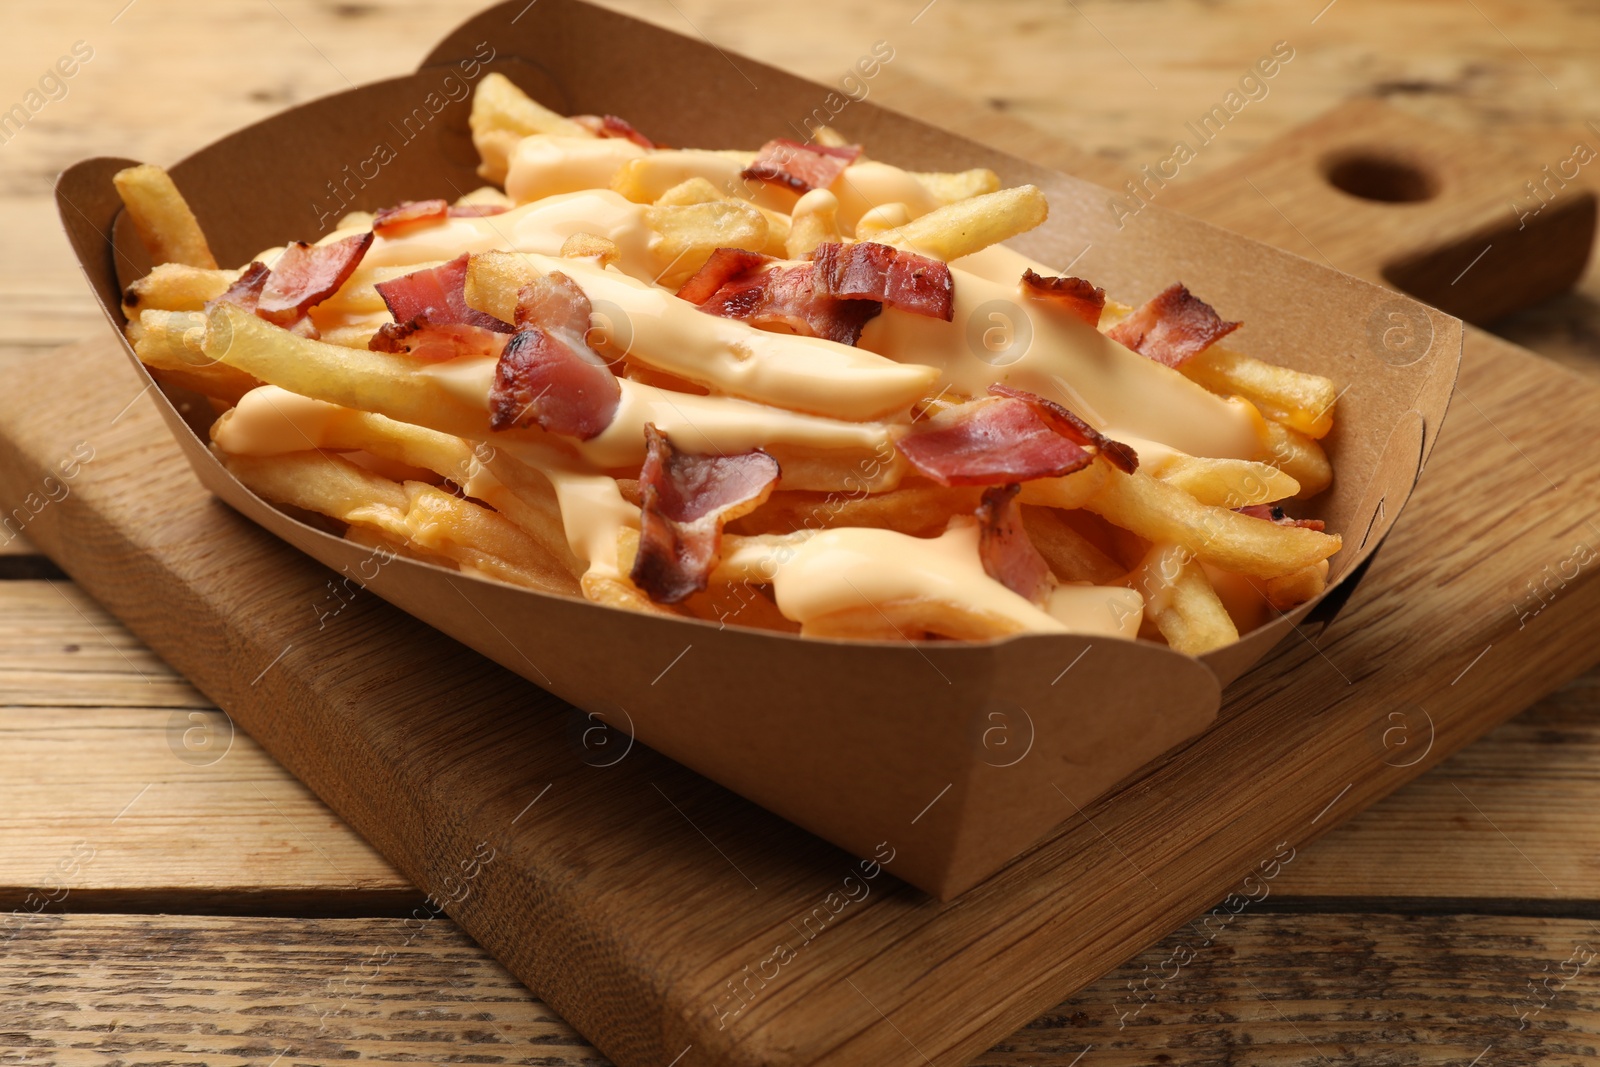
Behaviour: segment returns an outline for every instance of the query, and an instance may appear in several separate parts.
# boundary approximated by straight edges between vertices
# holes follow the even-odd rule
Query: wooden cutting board
[[[93,454],[28,522],[27,535],[231,715],[618,1064],[952,1062],[972,1056],[1220,898],[1237,911],[1311,839],[1433,764],[1596,659],[1593,618],[1600,592],[1584,549],[1600,541],[1590,513],[1600,487],[1600,455],[1581,430],[1600,416],[1600,391],[1514,347],[1474,333],[1451,414],[1417,495],[1345,610],[1323,631],[1308,629],[1234,686],[1216,729],[1085,813],[1063,805],[1061,833],[961,899],[941,905],[881,875],[859,901],[844,895],[854,860],[593,722],[368,595],[338,594],[328,573],[231,513],[201,491],[109,335],[8,369],[0,407],[0,497],[35,502],[64,458]],[[1258,208],[1241,195],[1221,197],[1236,228],[1312,225],[1266,195]],[[1434,251],[1392,225],[1371,232],[1370,263]],[[329,987],[323,1012],[332,1020],[361,992],[360,979]],[[405,945],[373,944],[373,976]],[[1513,288],[1529,274],[1510,262],[1495,277]],[[1469,229],[1492,223],[1459,204]],[[1174,184],[1165,203],[1197,195]]]

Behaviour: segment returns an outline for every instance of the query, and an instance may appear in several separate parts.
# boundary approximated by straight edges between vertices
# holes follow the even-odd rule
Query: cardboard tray
[[[1347,387],[1328,446],[1337,478],[1311,511],[1345,536],[1328,595],[1197,661],[1154,644],[1037,634],[984,643],[901,646],[820,641],[634,614],[476,579],[405,559],[383,566],[364,584],[375,593],[569,702],[629,731],[654,748],[870,862],[891,853],[893,873],[944,899],[975,885],[1047,834],[1059,822],[1061,793],[1078,808],[1215,721],[1221,691],[1311,613],[1341,604],[1402,509],[1437,433],[1461,357],[1460,323],[1412,300],[1238,236],[1152,207],[1119,233],[1098,187],[1042,169],[864,102],[852,102],[830,121],[878,157],[915,169],[994,168],[1006,184],[1037,183],[1051,200],[1050,222],[1014,243],[1041,261],[1067,264],[1123,300],[1138,300],[1180,279],[1244,327],[1236,348],[1332,377]],[[328,215],[432,196],[454,197],[480,184],[466,127],[471,81],[498,69],[557,111],[622,114],[669,144],[750,146],[800,125],[835,91],[741,59],[737,69],[712,47],[573,0],[499,5],[469,21],[435,49],[418,73],[311,102],[229,136],[171,168],[223,263],[242,263],[260,249],[318,233]],[[120,287],[146,267],[109,182],[126,160],[93,159],[63,174],[57,196],[70,240],[109,319],[121,328]],[[255,497],[218,464],[189,420],[199,410],[174,393],[159,406],[202,483],[243,514],[340,573],[366,576],[369,551],[299,522]],[[1429,344],[1388,344],[1394,322]]]

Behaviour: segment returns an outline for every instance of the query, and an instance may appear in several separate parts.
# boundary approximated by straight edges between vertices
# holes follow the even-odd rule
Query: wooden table
[[[20,541],[0,556],[0,904],[34,917],[0,918],[0,1063],[271,1062],[293,1044],[295,1063],[350,1058],[562,1064],[601,1059],[445,918],[402,925],[421,895],[196,693]],[[1301,1062],[1428,1063],[1595,1062],[1600,1026],[1600,980],[1596,976],[1600,807],[1600,673],[1594,671],[1300,854],[1262,905],[1250,907],[1173,979],[1166,946],[1154,947],[979,1059],[985,1064]],[[1292,42],[1297,59],[1191,166],[1196,175],[1222,166],[1353,92],[1376,92],[1422,115],[1527,148],[1530,179],[1561,158],[1549,146],[1600,136],[1582,122],[1600,114],[1596,19],[1578,8],[1530,13],[1506,0],[1443,5],[1342,0],[1291,12],[1278,5],[942,0],[870,7],[829,0],[798,12],[721,0],[633,0],[615,6],[830,82],[880,38],[896,56],[872,90],[881,100],[1103,179],[1162,157],[1198,102],[1221,96],[1277,40]],[[187,0],[69,0],[9,27],[0,108],[17,99],[81,39],[94,55],[5,145],[0,210],[0,368],[103,327],[56,231],[47,182],[68,161],[101,152],[164,161],[287,104],[408,69],[463,13],[442,3],[324,4],[278,0],[225,12]],[[1577,294],[1504,323],[1505,335],[1589,373],[1600,373],[1600,280],[1592,272]],[[1131,988],[1163,970],[1170,980],[1154,1000]],[[1040,128],[1086,148],[1077,154],[1037,136]]]

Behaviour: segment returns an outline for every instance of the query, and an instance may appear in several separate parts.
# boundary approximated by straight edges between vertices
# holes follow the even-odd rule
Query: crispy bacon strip
[[[396,323],[404,324],[420,317],[437,326],[460,323],[498,332],[509,333],[514,331],[511,326],[492,316],[472,308],[465,302],[464,289],[470,255],[464,253],[456,259],[437,267],[421,270],[379,283],[375,287],[384,300]]]
[[[1004,397],[960,405],[918,426],[897,442],[899,450],[922,475],[942,485],[998,485],[1064,475],[1089,466],[1095,454],[1056,430],[1027,403],[1020,399]]]
[[[356,269],[373,240],[373,233],[367,232],[347,237],[327,245],[315,246],[297,242],[288,246],[273,265],[257,300],[256,311],[259,316],[281,326],[290,327],[311,308],[336,293]]]
[[[510,210],[509,206],[501,204],[457,204],[449,207],[447,213],[448,217],[485,217],[501,214]]]
[[[773,139],[761,147],[754,162],[740,174],[747,180],[753,179],[783,186],[798,194],[829,187],[849,165],[860,156],[862,148],[858,145],[836,147],[804,144],[788,139]]]
[[[640,475],[641,523],[639,549],[629,577],[657,603],[676,603],[707,587],[710,574],[719,556],[722,525],[756,508],[767,499],[781,472],[776,459],[758,449],[729,456],[702,456],[679,451],[652,423],[645,426],[647,453]]]
[[[953,281],[948,266],[935,260],[873,241],[853,244],[823,243],[813,253],[813,285],[818,292],[839,298],[875,300],[902,310],[948,321],[953,318]]]
[[[253,261],[233,284],[210,303],[227,303],[234,304],[251,311],[255,311],[262,291],[270,274],[269,268],[259,261]]]
[[[721,247],[715,249],[700,270],[683,284],[676,295],[698,305],[703,305],[724,285],[743,277],[768,262],[771,258],[760,253],[737,248]]]
[[[1043,276],[1027,268],[1020,279],[1025,291],[1030,296],[1051,302],[1061,307],[1090,326],[1097,326],[1105,303],[1105,291],[1080,278],[1065,276]]]
[[[1132,473],[1137,469],[1138,461],[1136,452],[1129,446],[1106,437],[1064,406],[1040,396],[996,382],[988,390],[993,395],[1013,398],[1025,402],[1056,432],[1084,447],[1096,450],[1115,466],[1127,473]]]
[[[882,304],[874,300],[843,299],[815,291],[813,263],[766,267],[769,257],[733,248],[716,249],[702,269],[679,289],[679,296],[697,304],[707,313],[746,321],[757,327],[780,327],[803,335],[819,337],[854,346],[867,322],[881,312]]]
[[[604,431],[612,422],[621,398],[621,387],[605,361],[589,347],[584,335],[590,325],[591,305],[581,288],[566,275],[553,271],[521,289],[517,314],[519,330],[500,354],[490,392],[491,428],[497,431],[536,423],[546,431],[587,440]]]
[[[415,229],[445,221],[451,212],[448,203],[441,198],[419,201],[406,201],[399,205],[382,209],[376,213],[372,227],[374,233],[383,237],[395,237]]]
[[[1223,321],[1210,305],[1192,295],[1183,284],[1177,283],[1160,293],[1107,332],[1112,339],[1153,360],[1174,368],[1239,327],[1241,323]]]
[[[1047,562],[1031,541],[1022,522],[1020,508],[1014,500],[1021,488],[1018,483],[986,489],[976,513],[980,524],[979,553],[986,573],[1014,592],[1038,605],[1044,604],[1056,582]]]
[[[381,326],[369,343],[370,350],[406,354],[428,361],[445,361],[464,356],[499,357],[509,339],[507,334],[463,323],[433,324],[424,313],[404,323],[387,323]]]
[[[639,131],[629,122],[615,115],[607,114],[602,116],[586,115],[573,117],[575,121],[592,131],[597,137],[626,139],[646,149],[662,147]]]
[[[1281,526],[1297,527],[1322,532],[1325,528],[1324,520],[1317,519],[1297,519],[1289,517],[1280,505],[1258,504],[1235,508],[1239,513],[1274,523]]]

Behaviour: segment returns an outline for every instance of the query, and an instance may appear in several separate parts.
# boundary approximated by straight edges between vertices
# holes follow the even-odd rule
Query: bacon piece
[[[640,473],[641,523],[639,547],[629,577],[657,603],[676,603],[705,588],[718,557],[723,524],[758,507],[767,499],[781,472],[776,459],[760,449],[728,456],[695,455],[677,450],[653,424],[645,424],[647,454]]]
[[[441,198],[419,201],[408,201],[396,206],[382,209],[376,213],[372,227],[373,232],[382,237],[393,237],[427,225],[433,225],[446,220],[450,213],[449,204]]]
[[[1234,509],[1242,514],[1274,523],[1281,526],[1297,527],[1322,532],[1325,528],[1324,520],[1317,519],[1297,519],[1289,517],[1279,505],[1257,504]]]
[[[989,488],[984,492],[976,513],[980,524],[979,554],[986,573],[1012,591],[1040,606],[1046,601],[1055,583],[1054,575],[1046,561],[1031,541],[1022,522],[1020,508],[1015,499],[1020,489],[1019,483]]]
[[[591,305],[581,288],[563,273],[553,271],[521,289],[517,314],[519,330],[500,354],[490,392],[491,428],[497,431],[537,423],[543,430],[587,440],[604,431],[612,422],[621,398],[621,387],[605,361],[589,347],[584,335],[590,325]]]
[[[989,394],[1017,399],[1026,403],[1056,432],[1084,447],[1095,449],[1116,467],[1131,475],[1137,468],[1138,462],[1136,451],[1129,446],[1106,437],[1064,406],[1036,394],[1017,389],[997,382],[989,387]]]
[[[449,207],[447,213],[448,217],[485,217],[501,214],[510,210],[509,205],[497,204],[457,204]]]
[[[490,315],[472,308],[465,301],[464,288],[470,255],[464,254],[454,260],[434,268],[424,269],[379,283],[375,286],[397,323],[403,324],[424,316],[427,322],[435,326],[459,323],[505,333],[514,332],[511,326]]]
[[[465,356],[499,357],[508,340],[508,334],[462,323],[433,324],[424,313],[403,323],[387,323],[381,326],[369,343],[369,348],[374,351],[410,354],[420,359],[440,362]]]
[[[842,299],[815,291],[813,263],[759,269],[769,261],[767,256],[728,247],[713,252],[706,265],[681,288],[678,295],[700,305],[702,311],[722,317],[742,319],[757,327],[782,327],[797,333],[855,346],[866,323],[881,312],[882,304],[874,300]]]
[[[1174,368],[1239,327],[1241,323],[1223,321],[1210,305],[1190,294],[1186,287],[1179,282],[1157,295],[1107,332],[1112,339],[1153,360]]]
[[[261,317],[282,326],[291,326],[311,308],[336,293],[356,269],[373,240],[373,233],[368,232],[349,236],[327,245],[315,246],[297,242],[288,246],[273,265],[257,301],[256,312]]]
[[[256,309],[262,291],[270,274],[270,269],[259,261],[253,261],[232,285],[212,301],[206,307],[219,303],[227,303],[234,304],[252,312]]]
[[[947,265],[911,252],[872,242],[854,244],[826,243],[817,246],[813,255],[815,289],[820,293],[842,298],[875,300],[902,310],[946,321],[953,319],[953,280]]]
[[[1044,276],[1026,268],[1020,281],[1028,295],[1054,303],[1090,326],[1097,326],[1105,303],[1105,291],[1080,278],[1064,276]]]
[[[748,274],[770,261],[770,257],[756,252],[730,247],[720,247],[715,249],[700,270],[683,284],[676,295],[698,305],[702,305],[724,285]]]
[[[607,114],[602,116],[589,115],[575,116],[573,120],[587,128],[598,137],[626,139],[646,149],[654,149],[662,146],[645,136],[629,122],[615,115]]]
[[[742,172],[741,177],[781,185],[800,195],[815,189],[827,189],[850,164],[860,156],[862,150],[860,145],[838,146],[807,145],[788,139],[774,139],[762,146],[752,164]]]
[[[1060,433],[1023,400],[1005,397],[960,405],[915,428],[897,442],[899,450],[921,474],[942,485],[1000,485],[1068,474],[1090,465],[1095,454]]]

